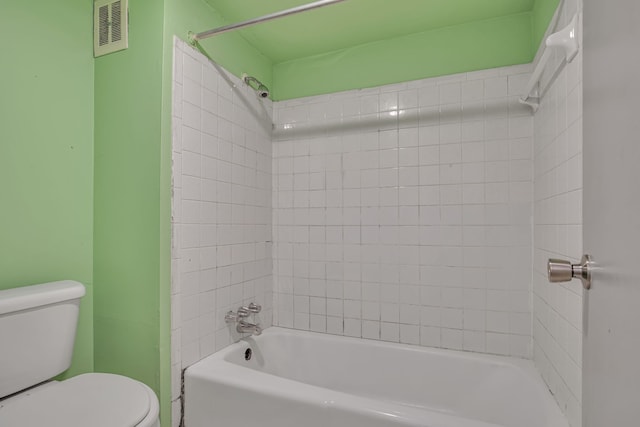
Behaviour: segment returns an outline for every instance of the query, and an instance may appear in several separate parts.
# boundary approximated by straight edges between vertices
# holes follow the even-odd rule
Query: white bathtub
[[[371,427],[394,426],[453,427],[564,427],[568,425],[530,361],[340,337],[271,327],[260,336],[241,341],[189,367],[185,375],[185,425],[189,427],[255,425],[262,427],[286,427],[293,426],[316,427]],[[245,353],[251,347],[251,360],[245,361]]]

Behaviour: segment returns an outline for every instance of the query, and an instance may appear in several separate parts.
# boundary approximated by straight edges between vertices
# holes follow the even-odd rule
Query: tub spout
[[[240,333],[246,333],[248,332],[253,334],[254,335],[259,335],[262,333],[262,329],[260,325],[258,324],[254,324],[243,320],[239,320],[237,324],[237,326],[236,330]]]

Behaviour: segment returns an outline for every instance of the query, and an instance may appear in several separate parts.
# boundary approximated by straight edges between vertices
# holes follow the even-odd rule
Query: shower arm
[[[256,89],[260,86],[264,86],[263,83],[256,78],[251,76],[248,76],[246,73],[242,75],[242,79],[246,84],[254,89]],[[255,87],[251,84],[255,82]]]
[[[251,26],[283,17],[292,15],[323,7],[342,2],[347,0],[321,0],[315,2],[284,10],[241,22],[220,27],[198,33],[189,32],[189,41],[192,45],[201,40],[220,34]]]

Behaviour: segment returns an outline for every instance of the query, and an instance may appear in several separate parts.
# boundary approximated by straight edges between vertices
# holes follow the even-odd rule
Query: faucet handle
[[[232,311],[228,311],[225,316],[225,322],[229,324],[232,323],[236,323],[238,320],[238,314]]]
[[[240,320],[249,317],[250,313],[251,314],[249,309],[247,308],[249,307],[239,307],[237,311],[237,316],[238,320]]]
[[[242,333],[251,333],[254,335],[260,335],[262,332],[262,328],[260,324],[256,324],[247,322],[243,320],[239,320],[236,327],[237,332]]]
[[[248,306],[244,306],[239,309],[239,313],[241,309],[242,310],[252,313],[258,313],[261,311],[262,307],[259,305],[252,302]]]
[[[262,308],[259,304],[251,303],[247,306],[238,307],[237,312],[229,311],[226,313],[225,318],[226,323],[242,322],[252,314],[256,314],[260,312]]]

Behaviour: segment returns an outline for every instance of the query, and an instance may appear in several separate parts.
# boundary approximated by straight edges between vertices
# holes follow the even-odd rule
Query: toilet
[[[50,380],[70,367],[75,338],[80,300],[86,294],[83,284],[73,281],[60,281],[0,291],[0,426],[15,427],[159,427],[159,404],[155,393],[145,384],[120,375],[97,373],[84,374],[62,381]]]

